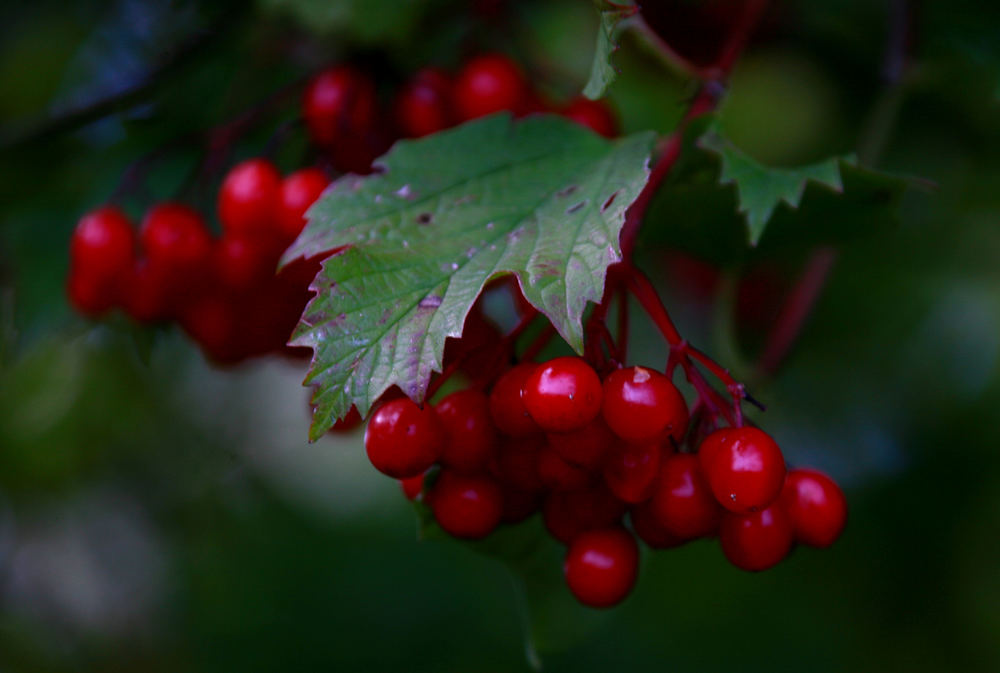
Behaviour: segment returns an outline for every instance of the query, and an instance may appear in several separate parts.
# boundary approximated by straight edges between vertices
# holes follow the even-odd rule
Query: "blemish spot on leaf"
[[[420,301],[418,305],[421,309],[425,309],[436,308],[440,306],[442,302],[442,297],[435,295],[431,295],[424,298]]]
[[[601,212],[603,213],[607,211],[613,203],[621,190],[617,190],[612,193],[602,205],[601,208]]]
[[[431,223],[433,219],[432,213],[425,212],[419,214],[416,218],[416,222],[421,225],[427,225]]]
[[[560,190],[556,193],[558,197],[565,197],[570,195],[577,191],[578,186],[574,184],[575,185],[570,185]]]
[[[587,200],[584,200],[575,204],[574,204],[566,209],[565,213],[568,215],[574,214],[586,206],[588,202]]]

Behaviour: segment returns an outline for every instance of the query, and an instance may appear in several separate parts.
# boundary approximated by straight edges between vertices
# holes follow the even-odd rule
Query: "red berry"
[[[583,490],[551,493],[544,503],[542,512],[544,524],[554,538],[567,544],[583,531],[617,525],[626,511],[625,505],[603,486],[599,485],[588,489]]]
[[[725,556],[734,565],[746,571],[760,571],[774,566],[786,557],[792,547],[793,539],[792,527],[788,517],[779,505],[773,505],[760,511],[742,514],[726,513],[723,518],[719,533],[721,546]]]
[[[626,531],[620,528],[608,528],[581,533],[570,545],[564,564],[564,573],[568,586],[576,598],[585,605],[599,608],[610,607],[620,602],[629,594],[635,583],[638,569],[638,547],[633,537]]]
[[[266,246],[261,244],[258,238],[242,234],[235,235],[227,233],[214,244],[214,263],[216,275],[219,281],[228,288],[239,291],[247,290],[266,281],[275,275],[277,258]]]
[[[569,432],[584,427],[597,417],[601,409],[602,391],[601,382],[593,368],[583,359],[576,357],[559,357],[538,366],[524,382],[522,392],[523,405],[538,425],[548,432]]]
[[[606,102],[591,100],[581,96],[574,99],[560,112],[561,115],[581,125],[589,128],[600,135],[610,138],[618,135],[619,131],[618,121],[613,111]]]
[[[134,260],[135,235],[131,224],[128,219],[117,207],[105,206],[89,212],[80,219],[72,235],[70,245],[71,265],[78,278],[70,284],[82,285],[99,284],[119,278],[130,270]]]
[[[683,545],[687,540],[672,533],[661,524],[652,509],[650,501],[632,507],[630,514],[633,529],[638,537],[651,549],[667,549]]]
[[[536,492],[544,489],[544,485],[539,475],[539,458],[541,450],[545,447],[544,439],[539,436],[527,438],[507,440],[500,449],[490,464],[491,473],[505,485],[518,490]]]
[[[733,428],[719,440],[713,440],[708,451],[701,454],[700,461],[707,480],[717,500],[730,511],[744,512],[769,506],[779,495],[785,478],[785,465],[781,451],[773,439],[761,430],[750,427]]]
[[[664,457],[655,493],[649,503],[650,509],[660,524],[673,535],[685,540],[714,535],[717,531],[723,510],[715,499],[704,477],[697,457],[691,454],[672,454]]]
[[[314,168],[306,168],[288,175],[281,183],[278,197],[277,216],[277,224],[280,235],[283,241],[291,242],[300,234],[306,222],[305,213],[319,197],[329,184],[329,180],[321,170]]]
[[[826,548],[833,544],[842,532],[847,520],[847,503],[843,493],[837,484],[825,474],[814,470],[802,469],[795,469],[788,472],[780,498],[780,505],[790,520],[796,541],[813,547]]]
[[[602,418],[598,417],[593,421],[580,429],[566,433],[548,433],[547,438],[549,446],[568,462],[589,469],[595,469],[600,465],[605,455],[617,441],[616,437],[610,430]]]
[[[191,303],[185,306],[179,317],[180,324],[191,337],[201,346],[209,357],[220,362],[231,362],[239,359],[241,354],[237,342],[237,321],[232,303],[222,296],[211,292],[199,297]]]
[[[501,520],[503,509],[503,496],[500,486],[489,477],[478,475],[464,475],[448,471],[443,471],[433,486],[429,497],[429,501],[437,522],[446,532],[455,537],[469,539],[478,539],[484,537],[494,530]]]
[[[352,431],[362,423],[363,419],[356,407],[352,405],[345,417],[336,421],[329,431],[332,434],[337,434],[346,433]]]
[[[331,146],[342,140],[362,137],[370,131],[375,117],[377,105],[375,87],[370,78],[349,67],[343,66],[326,70],[313,77],[303,96],[303,116],[313,140],[319,145]]]
[[[698,455],[700,462],[703,467],[710,464],[714,459],[715,455],[724,447],[728,444],[731,434],[736,431],[736,428],[725,428],[714,431],[704,438],[698,448]]]
[[[459,73],[456,79],[453,94],[459,117],[465,121],[505,110],[516,110],[529,93],[527,84],[518,66],[507,57],[499,54],[486,54],[469,61]]]
[[[86,274],[72,267],[67,278],[67,284],[66,288],[69,301],[76,311],[87,317],[96,317],[106,312],[114,305],[116,298],[115,288],[110,282],[102,278]]]
[[[537,365],[530,363],[521,363],[504,373],[494,385],[490,395],[490,411],[495,425],[500,432],[512,437],[524,437],[541,432],[540,428],[528,413],[523,401],[521,391],[526,380],[534,371]]]
[[[425,475],[423,473],[416,476],[399,480],[400,485],[405,497],[411,501],[415,500],[421,495],[423,491]]]
[[[395,108],[396,122],[405,137],[420,137],[438,132],[452,125],[451,81],[443,71],[433,68],[426,68],[415,73],[412,79],[402,89],[396,99]]]
[[[604,381],[602,415],[614,434],[628,441],[639,442],[650,440],[666,432],[679,441],[683,436],[688,422],[687,406],[681,393],[665,375],[654,370],[638,366],[615,370]]]
[[[657,443],[649,443],[641,445],[620,444],[609,453],[603,467],[603,474],[605,482],[609,488],[618,498],[627,503],[636,504],[647,500],[652,496],[655,489],[660,468],[661,450]]]
[[[587,487],[592,481],[592,474],[585,469],[570,464],[552,449],[547,447],[540,452],[538,459],[538,472],[543,484],[551,491],[568,491],[577,490]]]
[[[369,422],[365,434],[365,446],[370,461],[380,472],[398,479],[416,476],[426,471],[439,457],[443,443],[443,434],[433,410],[429,405],[422,408],[407,398],[392,400],[379,407]]]
[[[444,447],[440,459],[443,465],[464,472],[476,472],[486,467],[494,453],[497,441],[496,431],[491,420],[488,400],[483,393],[475,389],[468,389],[452,393],[439,402],[435,409],[445,437]]]
[[[171,317],[172,309],[169,293],[168,274],[161,268],[153,265],[147,260],[137,260],[136,264],[123,281],[120,293],[123,308],[132,319],[142,323],[151,323],[165,320]]]
[[[529,517],[537,511],[540,503],[541,497],[538,492],[521,491],[509,488],[503,488],[503,507],[502,522],[507,523],[517,523]]]
[[[143,220],[140,235],[142,246],[151,264],[164,270],[176,274],[189,274],[193,271],[203,269],[205,262],[209,259],[212,248],[211,238],[199,213],[182,204],[166,202],[156,205],[147,212]]]
[[[275,221],[281,177],[274,165],[265,159],[255,158],[239,163],[230,170],[224,179],[218,194],[217,207],[219,216],[224,232],[235,234],[269,234],[275,230]]]

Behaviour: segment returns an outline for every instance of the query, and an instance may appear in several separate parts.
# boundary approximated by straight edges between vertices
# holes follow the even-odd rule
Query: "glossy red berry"
[[[684,544],[687,540],[672,533],[661,524],[652,509],[651,502],[647,502],[634,506],[630,511],[630,516],[632,527],[636,534],[649,548],[658,550],[672,548]]]
[[[540,452],[538,459],[538,474],[545,487],[552,491],[570,491],[586,488],[592,481],[592,474],[583,468],[570,464],[551,448],[547,447]]]
[[[565,460],[570,463],[588,469],[595,469],[600,466],[605,455],[619,441],[600,416],[593,421],[580,429],[565,433],[550,433],[546,435],[549,445]]]
[[[214,293],[209,293],[198,297],[186,305],[180,313],[179,322],[189,336],[201,346],[208,357],[219,362],[232,362],[238,360],[241,354],[238,345],[237,319],[231,302],[221,295]]]
[[[663,457],[655,493],[649,503],[650,510],[665,529],[677,537],[685,540],[714,535],[718,529],[723,510],[714,497],[708,484],[704,477],[697,457],[691,454],[674,454]]]
[[[316,168],[306,168],[288,175],[281,183],[278,196],[277,217],[277,226],[281,239],[286,242],[291,242],[300,234],[306,222],[305,213],[319,197],[330,183],[323,171]]]
[[[374,414],[368,424],[365,435],[365,446],[369,459],[380,472],[398,479],[416,476],[426,471],[438,458],[442,449],[444,438],[435,413],[429,405],[422,408],[407,398],[386,402]]]
[[[709,450],[701,452],[700,461],[707,480],[717,500],[727,509],[734,512],[744,512],[766,507],[776,500],[780,493],[785,477],[785,463],[780,449],[770,436],[757,428],[743,427],[730,429],[719,441],[710,436],[705,441],[713,440]]]
[[[421,495],[423,491],[425,475],[421,474],[419,475],[399,480],[401,489],[408,500],[414,501]]]
[[[397,125],[404,136],[416,138],[435,133],[451,126],[453,122],[452,109],[452,83],[443,71],[433,68],[426,68],[415,73],[411,80],[402,88],[395,102],[395,113]]]
[[[570,544],[564,564],[564,574],[570,590],[581,603],[590,607],[603,608],[617,604],[629,594],[635,584],[638,568],[638,547],[633,536],[619,527],[583,532]]]
[[[372,127],[377,105],[375,87],[371,79],[350,67],[342,66],[323,71],[311,80],[304,94],[302,105],[304,118],[311,136],[316,143],[325,146],[331,146],[342,140],[366,135]]]
[[[792,527],[788,517],[780,506],[776,504],[762,510],[743,514],[725,513],[720,527],[719,536],[723,553],[732,564],[746,571],[760,571],[772,567],[785,558],[791,549],[793,541]]]
[[[581,125],[589,128],[600,135],[610,138],[617,136],[619,132],[619,125],[615,114],[606,102],[591,100],[581,96],[574,99],[564,108],[560,111],[561,115]]]
[[[843,493],[837,484],[825,474],[814,470],[804,469],[794,469],[788,472],[780,498],[780,505],[787,515],[791,523],[795,540],[803,544],[819,548],[826,548],[833,544],[840,535],[847,521],[847,503]]]
[[[445,440],[440,460],[444,465],[461,472],[475,472],[485,468],[494,454],[497,442],[497,435],[490,416],[488,398],[477,389],[467,389],[452,393],[440,401],[435,408],[439,422],[444,432]]]
[[[602,484],[583,490],[551,493],[546,499],[542,507],[543,521],[548,531],[555,539],[567,544],[583,531],[618,525],[627,507]]]
[[[660,468],[661,450],[657,443],[648,443],[640,445],[633,445],[622,443],[617,446],[608,454],[603,467],[604,480],[610,490],[621,500],[627,503],[636,504],[648,500],[654,493]]]
[[[116,290],[113,283],[99,277],[92,276],[75,269],[71,269],[67,279],[66,291],[70,303],[77,312],[88,317],[97,317],[111,309],[116,301]]]
[[[463,120],[469,120],[505,110],[513,111],[519,108],[529,93],[528,87],[520,68],[507,57],[499,54],[486,54],[470,60],[458,74],[454,86],[453,95],[459,117]]]
[[[276,273],[277,257],[259,238],[243,234],[236,235],[228,233],[214,243],[213,260],[217,279],[227,288],[238,291],[243,291],[265,282]]]
[[[654,370],[638,366],[615,370],[604,381],[602,411],[604,419],[615,434],[628,441],[639,442],[650,440],[666,432],[678,440],[683,437],[688,421],[688,411],[683,397],[667,376]]]
[[[147,260],[138,260],[121,284],[120,295],[123,308],[130,317],[140,323],[151,323],[165,320],[171,317],[174,308],[171,304],[169,274],[163,269],[152,264]]]
[[[187,276],[193,271],[205,268],[212,252],[212,240],[199,213],[187,206],[177,203],[165,202],[155,206],[148,211],[143,220],[140,235],[140,240],[149,262],[152,266]]]
[[[545,489],[538,470],[540,453],[545,447],[544,439],[540,436],[524,438],[510,438],[503,443],[490,463],[490,470],[493,475],[506,486],[520,491],[536,492]]]
[[[469,539],[478,539],[484,537],[494,530],[501,520],[503,509],[503,498],[500,486],[488,477],[480,475],[464,475],[444,470],[433,486],[428,499],[436,520],[443,530],[455,537]]]
[[[530,363],[521,363],[504,373],[494,385],[490,395],[490,410],[495,426],[500,432],[512,437],[524,437],[539,433],[541,429],[529,414],[522,399],[521,391],[526,380],[534,371],[537,365]]]
[[[253,158],[242,162],[233,167],[225,177],[218,193],[217,206],[219,216],[224,232],[234,234],[271,234],[275,228],[275,220],[281,177],[274,165],[265,159]]]
[[[593,368],[580,357],[558,357],[538,366],[524,382],[522,392],[522,400],[529,414],[542,429],[549,432],[568,432],[580,429],[594,420],[601,411],[602,389],[600,380]]]
[[[131,224],[128,219],[117,207],[105,206],[89,212],[80,219],[72,235],[70,245],[71,265],[76,275],[76,284],[81,285],[100,285],[105,282],[120,278],[130,270],[134,260],[135,235]],[[80,287],[84,295],[88,293]]]

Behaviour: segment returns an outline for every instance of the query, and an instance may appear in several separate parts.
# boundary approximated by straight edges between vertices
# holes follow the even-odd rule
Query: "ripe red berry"
[[[540,436],[517,439],[508,439],[500,448],[490,463],[490,472],[507,487],[523,491],[536,492],[545,489],[538,470],[540,453],[545,447],[544,439]]]
[[[495,383],[490,395],[490,411],[495,425],[500,432],[512,437],[524,437],[539,433],[541,429],[528,413],[523,401],[521,391],[526,380],[533,372],[537,365],[530,363],[521,363],[504,373]]]
[[[163,270],[175,274],[172,280],[189,280],[191,272],[205,268],[205,264],[210,257],[212,246],[212,241],[202,218],[198,212],[182,204],[166,202],[155,206],[148,211],[143,219],[140,235],[140,240],[150,264]]]
[[[796,541],[813,547],[826,548],[833,544],[842,532],[847,520],[847,503],[843,493],[837,484],[825,474],[814,470],[802,469],[795,469],[788,472],[780,498],[780,505],[790,520]]]
[[[507,523],[517,523],[529,517],[537,511],[541,500],[541,495],[537,492],[522,491],[509,488],[503,488],[503,507],[502,522]]]
[[[713,432],[703,439],[698,448],[698,455],[700,462],[703,467],[710,464],[714,459],[715,455],[724,447],[728,444],[731,435],[737,428],[723,428]]]
[[[608,487],[618,498],[627,503],[636,504],[648,500],[654,493],[660,468],[661,450],[657,443],[649,443],[641,445],[633,445],[621,443],[608,454],[603,467],[604,480]]]
[[[261,158],[254,158],[239,163],[230,170],[224,179],[218,194],[217,205],[218,213],[224,232],[234,234],[271,234],[275,229],[275,220],[281,177],[278,171],[271,162]]]
[[[617,441],[616,437],[607,426],[600,416],[593,421],[580,429],[566,433],[550,433],[546,435],[549,446],[568,462],[586,469],[595,469],[600,465],[605,455]]]
[[[412,79],[402,88],[395,102],[395,114],[398,127],[406,137],[420,137],[434,133],[449,127],[453,124],[451,93],[452,85],[448,77],[443,71],[433,68],[426,68],[415,73]]]
[[[415,500],[421,495],[423,491],[425,474],[419,475],[399,480],[400,485],[405,497],[411,501]]]
[[[672,533],[661,524],[652,509],[650,501],[635,506],[629,511],[633,529],[638,537],[651,549],[667,549],[683,545],[687,540]]]
[[[785,558],[791,549],[793,541],[792,527],[788,517],[780,506],[776,504],[759,511],[742,514],[725,513],[719,531],[720,542],[724,555],[734,565],[746,571],[760,571],[772,567]]]
[[[580,357],[559,357],[538,366],[523,383],[522,398],[525,408],[540,427],[549,432],[568,432],[582,428],[594,420],[601,411],[602,389],[600,380],[593,368]]]
[[[542,511],[544,524],[554,538],[567,544],[583,531],[618,525],[627,507],[611,493],[602,483],[601,484],[584,490],[551,493],[545,500]]]
[[[701,452],[700,461],[707,480],[717,500],[731,512],[744,512],[769,506],[779,495],[785,478],[785,463],[780,449],[770,436],[757,428],[743,427],[731,429],[717,441],[710,435],[705,441],[713,440],[708,451]]]
[[[365,435],[365,446],[370,461],[379,471],[389,476],[399,479],[415,476],[424,472],[438,459],[443,445],[443,433],[433,410],[429,405],[422,408],[407,398],[386,402],[374,414],[368,424]]]
[[[86,213],[79,221],[72,235],[70,245],[71,265],[77,275],[74,282],[78,285],[101,285],[106,281],[117,279],[128,272],[133,264],[135,243],[135,235],[131,224],[128,219],[117,207],[105,206]]]
[[[499,54],[486,54],[469,61],[459,73],[456,79],[453,92],[455,103],[460,119],[469,120],[505,110],[514,110],[520,107],[529,92],[528,87],[519,67],[507,57]]]
[[[241,354],[238,344],[237,320],[232,303],[220,294],[210,293],[200,296],[185,306],[179,317],[179,322],[186,332],[201,346],[208,357],[219,362],[232,362],[238,360]]]
[[[357,408],[352,405],[345,417],[336,421],[329,431],[332,434],[337,434],[346,433],[352,431],[360,425],[363,420]]]
[[[151,323],[165,320],[171,317],[173,310],[171,303],[169,283],[167,272],[144,259],[138,260],[121,284],[120,296],[124,310],[134,320],[141,323]]]
[[[228,233],[214,243],[213,258],[216,278],[227,288],[238,291],[247,290],[264,282],[273,277],[276,270],[277,258],[266,245],[262,245],[258,237],[241,234],[232,234]]]
[[[714,535],[717,531],[723,510],[715,499],[704,477],[697,457],[691,454],[674,454],[663,457],[655,494],[649,502],[650,510],[665,529],[677,537],[685,540]]]
[[[620,437],[630,442],[644,442],[667,432],[678,441],[683,437],[688,421],[687,406],[681,393],[665,375],[654,370],[636,366],[617,370],[608,375],[603,385],[603,416],[611,430]]]
[[[73,308],[81,314],[88,317],[96,317],[111,309],[116,300],[116,294],[114,286],[107,280],[86,274],[72,267],[66,281],[66,288],[69,301]]]
[[[478,539],[484,537],[494,530],[501,520],[503,509],[503,498],[500,486],[488,477],[480,475],[463,475],[445,470],[433,485],[428,499],[436,520],[443,530],[455,537],[469,539]]]
[[[305,213],[319,197],[329,184],[329,180],[323,172],[316,168],[306,168],[288,175],[281,183],[278,197],[277,214],[277,226],[282,241],[291,242],[300,234],[306,222]]]
[[[551,448],[547,447],[539,453],[538,462],[538,473],[543,484],[551,491],[570,491],[585,488],[592,482],[592,474],[585,469],[570,464]]]
[[[304,118],[312,138],[318,145],[331,146],[342,140],[361,137],[370,131],[375,117],[377,104],[374,84],[370,78],[350,67],[342,66],[325,70],[313,78],[305,91],[302,104]]]
[[[581,125],[589,128],[600,135],[610,138],[617,136],[619,132],[618,121],[613,111],[605,101],[595,101],[581,96],[572,100],[559,114]]]
[[[570,590],[579,601],[587,606],[601,608],[613,606],[625,598],[634,586],[638,569],[638,547],[633,537],[626,531],[620,528],[609,528],[582,533],[570,544],[564,564],[564,574]]]
[[[439,422],[444,432],[445,440],[440,459],[441,463],[457,471],[466,472],[476,472],[486,467],[494,453],[497,442],[496,432],[490,416],[488,398],[477,389],[467,389],[452,393],[439,402],[435,408]]]

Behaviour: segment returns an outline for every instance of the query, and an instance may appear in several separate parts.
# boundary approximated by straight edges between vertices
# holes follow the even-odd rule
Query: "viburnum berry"
[[[120,299],[125,312],[134,320],[141,323],[151,323],[165,320],[171,317],[173,308],[171,300],[168,273],[163,268],[153,265],[147,259],[136,260],[135,265],[123,281],[120,293]]]
[[[600,416],[578,430],[564,433],[547,433],[546,437],[550,447],[569,463],[591,470],[599,467],[605,455],[615,444],[618,440]]]
[[[636,504],[648,500],[654,493],[660,468],[661,450],[659,444],[654,442],[638,445],[620,443],[608,454],[603,467],[604,480],[608,487],[618,498],[627,503]]]
[[[520,107],[528,94],[528,86],[520,69],[512,60],[502,54],[484,54],[469,61],[457,75],[454,85],[453,93],[455,105],[461,120],[469,120],[505,110],[514,110]]]
[[[826,475],[816,470],[802,469],[793,469],[787,474],[779,502],[791,522],[794,537],[797,542],[819,548],[826,548],[833,544],[842,532],[847,520],[847,503],[843,493],[837,484]]]
[[[525,382],[538,366],[533,363],[520,363],[500,376],[494,385],[490,394],[490,411],[495,425],[500,432],[512,437],[524,437],[541,432],[541,428],[529,414],[522,399],[522,389]]]
[[[593,481],[591,472],[569,463],[550,447],[546,447],[538,455],[538,474],[543,484],[551,491],[571,491],[585,488]]]
[[[603,417],[613,432],[620,437],[632,442],[641,442],[653,439],[666,432],[679,441],[685,432],[688,420],[688,411],[683,396],[666,375],[651,369],[636,366],[617,370],[608,375],[603,384]]]
[[[525,380],[522,389],[522,400],[529,414],[542,429],[551,432],[568,432],[582,428],[594,420],[601,411],[602,389],[600,380],[593,368],[580,357],[558,357],[538,366]]]
[[[317,144],[329,147],[343,140],[363,136],[369,132],[375,118],[377,103],[374,83],[369,77],[348,66],[341,66],[324,70],[311,80],[304,94],[302,103],[303,115],[311,136]]]
[[[266,244],[262,244],[259,238],[243,234],[227,234],[215,242],[213,252],[213,259],[216,277],[227,288],[239,291],[247,290],[264,282],[274,275],[277,258]]]
[[[181,274],[185,275],[184,280],[190,280],[188,274],[205,268],[212,249],[212,242],[202,217],[198,212],[183,204],[168,202],[163,202],[148,210],[143,220],[140,235],[141,244],[150,264],[173,273],[173,280],[178,280]]]
[[[404,136],[416,138],[435,133],[451,126],[453,122],[452,113],[452,84],[448,76],[441,70],[434,68],[426,68],[417,72],[398,94],[395,103],[395,114],[397,125]]]
[[[356,406],[352,405],[347,414],[342,418],[337,420],[331,428],[329,432],[333,434],[338,434],[350,432],[356,428],[362,423],[363,419]]]
[[[583,531],[617,525],[626,511],[626,506],[611,493],[602,483],[590,488],[576,491],[554,492],[547,497],[542,507],[543,521],[550,534],[556,539],[567,544]]]
[[[666,456],[662,460],[655,493],[649,503],[650,511],[667,531],[679,538],[685,540],[713,535],[717,532],[723,511],[713,495],[695,455],[680,453]]]
[[[116,290],[112,284],[101,278],[92,276],[71,268],[67,280],[66,291],[71,305],[81,314],[88,317],[97,317],[109,310],[114,306],[117,297]]]
[[[478,539],[484,537],[494,530],[501,520],[503,512],[503,498],[500,486],[492,479],[483,475],[465,475],[444,470],[432,487],[429,496],[429,502],[437,523],[449,534],[456,537],[468,539]]]
[[[281,180],[279,172],[270,161],[260,158],[254,158],[239,163],[230,170],[224,179],[218,194],[217,208],[224,232],[234,234],[273,234]]]
[[[571,592],[583,604],[591,607],[604,608],[617,604],[629,594],[635,583],[638,570],[638,547],[633,537],[622,528],[608,528],[584,532],[575,538],[569,547],[564,564],[564,575]]]
[[[636,534],[649,548],[657,550],[673,548],[683,544],[688,540],[672,533],[662,525],[652,509],[651,502],[647,501],[631,508],[630,515],[632,527]]]
[[[775,565],[785,558],[791,549],[793,541],[793,534],[791,522],[781,506],[776,504],[759,511],[739,514],[735,513],[725,513],[720,526],[719,537],[723,553],[732,564],[746,571],[759,571],[767,569]]]
[[[700,462],[706,478],[717,500],[727,509],[734,512],[744,512],[769,506],[779,496],[785,477],[785,463],[780,449],[771,437],[757,428],[741,427],[728,430],[717,438],[714,433],[704,440],[703,446],[707,443],[708,447],[701,450]]]
[[[316,168],[305,168],[290,174],[281,183],[278,196],[276,222],[278,231],[282,241],[290,243],[300,234],[306,222],[305,213],[319,197],[330,183],[324,172]]]
[[[449,394],[436,405],[435,410],[445,436],[444,446],[440,458],[442,464],[457,471],[473,472],[485,469],[494,453],[497,442],[496,431],[491,420],[488,400],[484,394],[478,390],[469,388]]]
[[[185,330],[204,350],[209,357],[220,362],[231,362],[239,359],[241,354],[238,346],[236,317],[234,313],[232,303],[217,293],[209,293],[201,296],[186,305],[179,315],[179,322]]]
[[[541,502],[541,495],[537,492],[522,491],[502,486],[503,496],[503,504],[502,523],[517,523],[529,517],[537,511]]]
[[[122,211],[113,206],[105,206],[86,213],[78,222],[71,238],[70,249],[71,265],[76,275],[76,283],[98,285],[120,278],[130,270],[134,260],[135,236],[131,223]]]
[[[619,132],[619,126],[616,116],[606,102],[590,100],[582,96],[575,98],[560,111],[561,115],[581,125],[589,128],[600,135],[610,138],[617,136]]]
[[[422,473],[416,476],[399,480],[400,486],[406,498],[411,501],[415,500],[422,494],[424,485],[425,474]]]
[[[444,434],[433,410],[429,405],[422,408],[408,398],[391,400],[379,407],[373,415],[367,426],[364,442],[368,456],[374,467],[384,474],[399,479],[416,476],[426,471],[439,458],[444,442]]]
[[[521,491],[536,492],[544,489],[544,485],[539,474],[539,457],[541,452],[545,447],[544,439],[540,436],[524,438],[512,438],[505,441],[497,452],[490,464],[490,472],[505,485]]]

